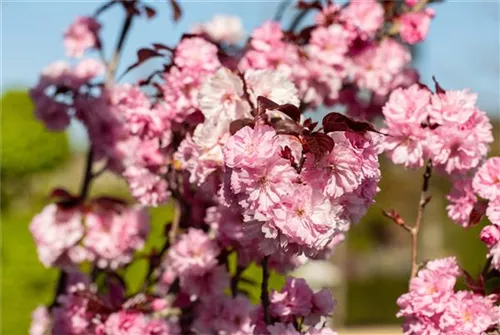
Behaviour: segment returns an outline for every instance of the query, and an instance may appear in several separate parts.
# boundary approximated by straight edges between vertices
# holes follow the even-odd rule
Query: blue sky
[[[434,5],[436,17],[432,24],[429,39],[419,46],[419,56],[415,65],[420,70],[423,82],[431,84],[431,76],[435,75],[444,88],[463,88],[468,87],[479,93],[479,106],[493,115],[498,115],[500,108],[500,29],[500,3],[496,1],[449,1]],[[102,1],[43,1],[1,0],[2,14],[1,22],[2,42],[2,89],[30,86],[36,82],[39,71],[50,62],[64,58],[62,43],[62,32],[77,15],[90,14]],[[243,1],[239,0],[213,1],[180,1],[185,13],[180,23],[173,25],[170,19],[170,10],[166,0],[150,1],[158,10],[158,15],[153,21],[137,20],[125,49],[122,68],[135,61],[135,50],[152,42],[160,42],[171,45],[175,44],[182,32],[189,28],[193,23],[210,19],[215,14],[224,13],[237,15],[243,18],[246,30],[250,31],[264,20],[272,17],[279,2],[273,1]],[[109,42],[108,48],[114,43],[121,21],[122,13],[117,8],[103,15],[104,29],[104,40]],[[291,10],[285,21],[293,14]],[[133,72],[132,77],[139,75]]]

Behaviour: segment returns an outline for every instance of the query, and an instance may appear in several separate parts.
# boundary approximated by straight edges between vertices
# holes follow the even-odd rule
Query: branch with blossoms
[[[137,60],[113,80],[129,32],[142,18],[153,19],[157,10],[142,1],[113,0],[100,6],[93,17],[79,17],[63,35],[68,57],[80,58],[95,50],[101,59],[85,58],[72,66],[60,61],[43,70],[38,84],[29,92],[35,104],[35,115],[49,130],[63,131],[73,118],[85,125],[92,148],[80,197],[57,189],[57,200],[43,209],[30,224],[42,264],[62,269],[63,276],[50,309],[39,307],[33,314],[32,334],[51,332],[57,334],[271,334],[335,335],[326,325],[335,305],[329,290],[313,291],[304,279],[287,276],[282,290],[268,290],[271,272],[285,274],[312,259],[326,259],[373,203],[381,175],[378,157],[384,150],[396,164],[421,168],[428,160],[416,223],[410,227],[396,212],[386,214],[410,232],[413,241],[411,291],[399,299],[406,334],[425,334],[423,328],[443,334],[461,334],[466,330],[489,331],[498,326],[493,314],[497,301],[486,284],[499,273],[496,252],[500,231],[490,224],[480,237],[490,245],[489,262],[478,279],[459,269],[454,258],[431,262],[418,272],[418,236],[422,225],[431,171],[456,177],[460,194],[450,194],[452,218],[476,223],[484,212],[497,221],[497,194],[478,185],[499,183],[487,176],[497,163],[485,163],[478,171],[481,181],[462,184],[485,159],[492,129],[485,115],[475,107],[475,97],[466,91],[446,91],[436,84],[436,93],[418,83],[408,46],[425,40],[434,11],[425,6],[431,1],[351,1],[342,6],[329,1],[297,2],[299,11],[287,30],[276,21],[266,21],[246,39],[240,19],[221,15],[208,22],[197,24],[173,46],[155,42],[137,50]],[[124,178],[136,203],[113,197],[88,198],[89,182],[104,170],[92,174],[92,162],[105,162],[105,170]],[[174,218],[165,225],[162,247],[140,254],[149,233],[149,217],[146,208],[171,203],[175,208]],[[103,12],[120,8],[124,11],[123,25],[110,59],[106,59],[98,19]],[[139,289],[131,290],[124,279],[134,262],[145,258],[148,266]],[[154,58],[163,65],[137,82],[118,84],[125,75]],[[260,288],[260,304],[252,305],[249,294],[240,287],[242,282]],[[245,270],[252,264],[262,265],[262,280],[258,283],[248,279]],[[453,292],[454,282],[459,274],[465,274],[471,290]],[[344,107],[346,114],[332,112],[320,119],[314,112],[320,107]],[[170,0],[174,20],[180,19],[181,9],[176,1]],[[369,122],[383,116],[385,127],[379,131]],[[300,28],[308,13],[316,13],[313,24]],[[476,198],[475,193],[484,198],[469,206],[453,206]],[[286,9],[286,0],[276,16],[280,19]]]

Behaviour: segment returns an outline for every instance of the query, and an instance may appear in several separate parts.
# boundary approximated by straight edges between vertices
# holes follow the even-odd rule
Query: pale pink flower
[[[29,335],[44,335],[48,334],[49,326],[50,328],[51,319],[48,310],[45,306],[39,306],[33,311],[31,315],[32,319],[29,331]]]
[[[500,157],[492,157],[487,160],[479,169],[475,175],[472,182],[472,186],[474,190],[477,194],[483,198],[488,200],[493,201],[500,198]]]
[[[105,209],[98,209],[87,214],[86,219],[87,232],[83,242],[86,247],[94,254],[100,267],[107,267],[116,268],[131,261],[135,251],[142,249],[149,231],[149,217],[146,211],[137,207],[123,207],[123,208],[107,210]]]
[[[491,258],[491,262],[494,269],[500,270],[500,243],[498,243],[489,248],[487,256],[490,258]]]
[[[382,109],[386,123],[396,128],[403,123],[411,123],[415,125],[415,127],[419,127],[421,122],[425,121],[428,115],[430,107],[431,92],[425,89],[419,88],[418,85],[413,85],[406,89],[397,89],[391,93],[389,99]]]
[[[320,60],[327,66],[332,66],[336,64],[341,64],[345,61],[344,57],[348,50],[351,42],[356,37],[342,25],[338,24],[334,24],[327,27],[319,27],[313,30],[311,34],[311,37],[308,48],[308,53],[316,59]]]
[[[274,291],[270,294],[270,305],[269,310],[272,316],[276,317],[283,321],[292,321],[294,316],[307,316],[311,312],[313,293],[311,289],[307,284],[303,278],[291,278],[289,277],[280,292]]]
[[[275,130],[271,127],[266,125],[257,125],[252,129],[251,127],[247,126],[239,130],[232,136],[228,139],[224,148],[224,161],[225,165],[231,168],[257,168],[267,163],[270,158],[278,152],[278,144],[276,138],[277,135]]]
[[[494,313],[494,299],[491,297],[486,297],[466,291],[459,291],[454,294],[448,302],[443,314],[440,318],[439,324],[444,334],[451,334],[472,335],[481,334],[495,324]]]
[[[102,76],[105,72],[105,66],[102,61],[98,60],[94,58],[86,58],[77,64],[74,69],[74,75],[78,78],[85,82],[95,77]]]
[[[170,194],[167,183],[164,178],[151,172],[149,169],[132,166],[123,171],[123,176],[127,181],[131,193],[138,202],[143,205],[156,207],[167,202],[170,197]]]
[[[453,122],[464,123],[474,114],[476,107],[475,107],[477,100],[477,94],[469,92],[468,90],[450,90],[443,93],[434,94],[431,99],[432,103],[431,107],[428,111],[433,120],[434,121],[440,124],[447,122]]]
[[[82,335],[93,334],[96,327],[98,327],[98,323],[94,323],[93,320],[95,318],[96,314],[89,309],[89,299],[80,295],[75,294],[75,289],[79,289],[79,285],[71,289],[70,292],[64,295],[60,296],[58,300],[59,304],[52,312],[53,316],[53,323],[52,334],[63,334]]]
[[[283,37],[283,33],[280,26],[280,22],[266,21],[261,26],[254,30],[252,34],[252,38],[250,42],[253,48],[263,51],[271,51],[272,47],[276,44],[280,42]]]
[[[383,39],[379,44],[370,44],[354,55],[352,59],[353,63],[348,69],[353,79],[358,86],[363,89],[367,89],[381,95],[387,95],[393,87],[393,82],[409,65],[411,61],[411,55],[405,47],[392,38]]]
[[[87,49],[94,48],[99,46],[98,34],[101,27],[100,23],[95,20],[94,18],[86,16],[80,16],[68,27],[64,33],[64,47],[65,47],[67,56],[72,57],[81,57]]]
[[[167,263],[178,275],[202,275],[217,265],[217,260],[216,258],[220,251],[215,242],[205,233],[202,230],[191,228],[183,235],[179,239],[169,250],[167,258]]]
[[[384,128],[380,131],[390,134],[385,139],[383,144],[384,150],[393,163],[398,164],[402,164],[406,167],[417,168],[423,166],[424,160],[425,146],[427,138],[427,133],[417,125],[400,124],[388,129]]]
[[[358,30],[361,36],[370,38],[374,36],[378,29],[382,26],[384,19],[384,10],[380,3],[374,0],[352,0],[346,8],[342,12],[342,16],[347,22]]]
[[[434,15],[434,10],[427,8],[423,10],[418,12],[411,12],[405,13],[401,16],[400,21],[400,35],[403,41],[411,44],[415,44],[425,40],[429,29],[430,23]]]
[[[231,44],[237,44],[243,37],[245,33],[241,19],[239,17],[226,15],[215,15],[211,20],[205,23],[197,25],[193,28],[193,32],[199,34],[204,34],[208,36],[211,40],[217,42],[221,42]]]
[[[453,181],[453,188],[447,196],[449,203],[446,208],[448,212],[448,216],[454,221],[464,227],[468,227],[470,223],[470,217],[472,212],[475,207],[477,208],[478,200],[472,188],[472,179],[465,177],[467,178],[455,178]]]
[[[174,62],[178,67],[211,72],[215,71],[221,65],[217,56],[217,47],[211,43],[202,38],[197,37],[183,38],[175,50]]]
[[[342,7],[339,4],[331,3],[324,6],[323,6],[322,10],[316,15],[315,20],[316,23],[321,26],[329,26],[340,12]]]
[[[329,328],[322,326],[324,327],[320,328],[310,327],[305,334],[306,335],[338,335],[338,333]]]
[[[500,198],[498,198],[488,203],[488,207],[486,209],[486,215],[491,222],[492,223],[496,225],[500,226]]]
[[[295,86],[291,81],[288,75],[276,70],[247,70],[244,75],[245,81],[249,90],[250,98],[254,106],[257,106],[257,98],[261,96],[265,97],[280,105],[285,104],[291,104],[298,107],[300,103],[298,96],[297,88]]]
[[[83,236],[84,232],[84,228],[82,224],[82,216],[79,210],[74,208],[68,209],[62,207],[55,204],[50,204],[43,209],[41,213],[37,214],[32,220],[29,228],[37,246],[37,250],[40,261],[47,267],[58,265],[60,260],[64,262],[63,259],[67,252],[78,243]]]
[[[147,322],[145,316],[141,313],[129,310],[121,310],[121,311],[113,313],[109,316],[105,323],[105,334],[116,335],[144,335],[146,331],[147,327]]]

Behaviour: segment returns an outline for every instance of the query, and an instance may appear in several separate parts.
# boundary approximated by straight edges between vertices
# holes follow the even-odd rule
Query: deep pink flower
[[[121,310],[110,315],[105,323],[105,333],[115,335],[142,335],[146,333],[147,326],[147,322],[145,317],[142,313],[126,310]]]
[[[269,333],[269,335],[300,335],[301,333],[295,329],[294,325],[291,323],[287,324],[283,323],[274,323],[274,324],[267,326],[267,330]]]
[[[307,284],[304,279],[298,278],[287,278],[287,280],[280,292],[273,291],[270,296],[270,314],[278,318],[283,321],[292,321],[294,316],[307,316],[311,312],[313,293],[311,289]]]
[[[411,12],[405,13],[401,16],[400,21],[400,35],[403,41],[413,45],[422,41],[426,38],[429,28],[431,20],[434,16],[434,12],[431,8],[427,8],[423,10],[418,12]]]
[[[66,54],[70,57],[79,57],[83,56],[85,50],[92,48],[98,47],[98,34],[101,27],[100,23],[95,20],[94,18],[86,16],[81,16],[76,19],[67,29],[64,34],[64,46],[66,50]]]
[[[488,247],[492,247],[500,241],[500,231],[499,227],[493,224],[494,225],[488,225],[483,228],[480,234],[480,237],[481,241],[485,243]]]
[[[229,283],[230,277],[228,272],[222,264],[221,266],[212,267],[201,274],[192,274],[192,272],[188,272],[180,274],[180,286],[183,292],[189,295],[191,300],[197,300],[195,299],[205,300],[209,302],[216,297],[223,295],[225,289],[229,288]]]

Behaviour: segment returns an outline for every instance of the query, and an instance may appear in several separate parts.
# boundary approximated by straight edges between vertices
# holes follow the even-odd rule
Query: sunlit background
[[[1,1],[2,160],[1,169],[2,251],[2,302],[2,334],[26,334],[31,312],[38,304],[51,302],[57,271],[43,268],[37,258],[34,244],[28,231],[29,219],[48,202],[47,194],[50,189],[63,185],[76,191],[83,171],[83,150],[88,146],[85,131],[75,123],[66,134],[49,133],[32,117],[32,106],[26,93],[27,88],[36,83],[40,70],[49,63],[64,58],[62,31],[79,15],[91,14],[102,2],[98,1]],[[397,325],[395,299],[406,290],[409,265],[409,242],[406,235],[382,217],[381,209],[397,208],[409,222],[415,217],[418,198],[421,171],[406,171],[382,160],[383,176],[376,204],[362,222],[351,230],[348,241],[337,251],[331,263],[311,265],[298,273],[317,285],[330,285],[338,300],[336,319],[337,327],[384,326]],[[414,65],[420,72],[422,82],[430,84],[434,74],[443,87],[449,89],[469,88],[479,94],[479,106],[490,115],[495,125],[496,141],[493,145],[493,154],[499,155],[500,67],[500,5],[498,1],[450,1],[433,5],[436,11],[428,39],[413,49]],[[174,46],[182,34],[197,22],[209,20],[214,14],[229,14],[241,17],[247,32],[273,16],[280,2],[274,1],[180,1],[184,15],[179,23],[173,25],[168,1],[153,1],[159,13],[154,20],[137,20],[128,39],[118,74],[136,60],[136,50],[155,42]],[[486,251],[478,239],[479,228],[473,228],[466,231],[450,222],[444,210],[449,184],[436,177],[432,186],[433,199],[427,213],[422,243],[423,257],[428,258],[456,254],[463,265],[471,272],[479,271]],[[116,7],[102,16],[104,48],[108,53],[115,42],[122,16]],[[105,174],[93,187],[93,194],[114,194],[127,196],[126,187],[118,178]],[[153,210],[154,232],[159,235],[161,226],[172,212],[166,207]],[[152,71],[157,64],[153,61],[128,74],[123,81],[135,80]],[[284,16],[283,23],[286,28],[296,11],[291,7]],[[142,275],[129,274],[133,286]],[[135,274],[145,270],[143,264],[138,264]],[[375,327],[364,330],[366,334],[375,334]],[[274,284],[279,287],[281,278],[275,277]],[[157,242],[154,237],[148,247]]]

